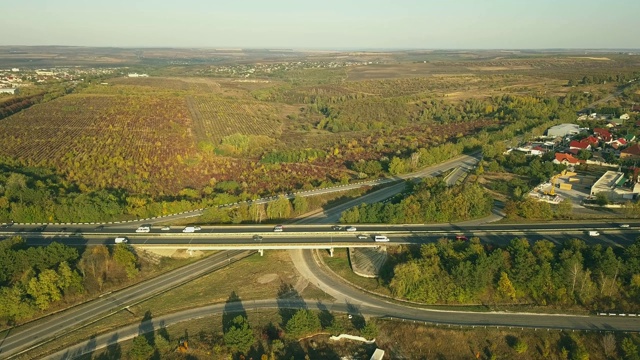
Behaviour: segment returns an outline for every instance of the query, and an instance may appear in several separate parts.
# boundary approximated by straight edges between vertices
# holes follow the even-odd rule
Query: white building
[[[595,182],[591,189],[591,195],[594,196],[600,193],[606,193],[609,199],[613,201],[624,201],[633,199],[640,191],[640,185],[636,183],[633,189],[622,187],[627,180],[622,172],[611,171],[607,171],[602,177]]]
[[[14,72],[18,72],[21,70],[18,68],[12,68],[11,71]]]
[[[16,88],[0,88],[0,93],[18,94],[18,89]]]
[[[625,113],[626,114],[621,115],[619,118],[622,120],[629,120],[630,118],[630,116],[629,115]]]
[[[128,77],[136,78],[139,77],[148,77],[148,75],[146,74],[130,73],[129,72]]]
[[[566,123],[564,124],[560,124],[552,127],[547,130],[547,135],[555,137],[564,137],[568,135],[572,135],[579,134],[581,131],[579,125],[575,124]]]

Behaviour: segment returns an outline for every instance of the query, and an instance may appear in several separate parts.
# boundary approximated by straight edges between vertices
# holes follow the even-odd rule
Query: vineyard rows
[[[227,122],[192,123],[186,101],[182,97],[153,94],[155,96],[99,95],[94,93],[69,95],[44,104],[37,105],[0,121],[0,155],[15,158],[29,165],[52,167],[64,174],[69,181],[92,188],[123,188],[133,192],[152,195],[175,194],[187,187],[199,189],[208,184],[213,177],[218,181],[233,180],[245,184],[244,191],[257,194],[274,194],[319,184],[329,178],[337,179],[344,175],[344,167],[329,171],[306,164],[262,166],[253,161],[199,154],[194,136],[199,123],[205,132],[220,134],[216,138],[239,132],[276,135],[280,124],[273,114],[275,108],[261,103],[235,103],[231,101],[201,101],[195,104],[207,117],[218,115]],[[231,114],[224,114],[225,110],[232,110]]]
[[[278,118],[276,109],[271,105],[259,102],[255,102],[220,99],[216,98],[199,96],[189,96],[186,100],[194,122],[193,127],[198,141],[209,141],[215,144],[219,143],[223,137],[238,133],[245,135],[265,135],[271,137],[279,136],[281,129],[281,122]]]

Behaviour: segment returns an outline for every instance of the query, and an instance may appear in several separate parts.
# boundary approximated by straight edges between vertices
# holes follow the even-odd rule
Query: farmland
[[[495,140],[505,140],[525,131],[541,132],[548,121],[573,121],[575,111],[606,95],[634,74],[634,59],[606,55],[612,61],[597,61],[585,58],[523,54],[418,52],[412,53],[348,53],[338,61],[334,53],[286,54],[301,61],[262,59],[229,60],[223,64],[149,66],[151,77],[131,78],[120,75],[74,86],[44,102],[13,109],[14,114],[0,120],[0,157],[23,166],[50,169],[60,176],[66,192],[114,191],[129,213],[155,202],[183,202],[180,208],[216,204],[376,177],[386,173],[413,170]],[[170,207],[164,205],[144,214],[166,213]],[[37,87],[25,90],[24,97],[39,93]],[[6,98],[3,103],[10,104],[18,98]],[[594,75],[585,79],[586,71]],[[567,86],[568,81],[580,86]]]

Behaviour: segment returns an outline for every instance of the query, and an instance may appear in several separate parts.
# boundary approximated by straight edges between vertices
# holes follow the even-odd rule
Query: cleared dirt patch
[[[278,274],[272,273],[270,274],[266,274],[262,276],[259,277],[256,281],[260,284],[266,284],[278,279]]]

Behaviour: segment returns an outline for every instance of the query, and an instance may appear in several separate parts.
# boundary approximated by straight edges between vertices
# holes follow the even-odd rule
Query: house
[[[573,135],[577,134],[581,132],[579,125],[575,124],[566,123],[564,124],[560,124],[552,127],[547,130],[547,135],[551,137],[564,137],[568,135]]]
[[[573,139],[570,143],[570,150],[591,150],[592,147],[590,142],[586,139],[585,139],[578,141]]]
[[[593,132],[595,136],[607,143],[611,141],[612,139],[612,135],[607,129],[599,128],[594,128]]]
[[[621,121],[622,120],[629,120],[630,118],[629,114],[625,114],[627,113],[624,114],[619,117]]]
[[[573,155],[569,154],[560,153],[556,153],[553,162],[557,164],[572,165],[574,165],[584,163],[584,161],[576,158]]]
[[[626,139],[622,138],[618,138],[610,142],[609,145],[615,149],[618,149],[619,147],[623,147],[627,145],[628,143]]]
[[[594,148],[598,147],[599,143],[599,139],[592,135],[591,135],[583,140],[589,142],[592,147]]]
[[[620,159],[627,159],[640,158],[640,144],[635,144],[621,151],[620,155]]]
[[[613,118],[609,120],[608,119],[607,127],[612,127],[619,126],[623,125],[624,121],[623,119],[617,119]]]

